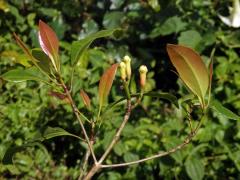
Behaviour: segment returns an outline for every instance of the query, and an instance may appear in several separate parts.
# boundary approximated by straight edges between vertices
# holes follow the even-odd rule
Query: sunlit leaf
[[[240,120],[240,116],[234,113],[230,110],[223,106],[220,102],[216,100],[212,100],[210,103],[209,107],[211,108],[221,115],[229,119],[236,120]]]
[[[113,81],[115,77],[116,72],[118,67],[118,64],[116,64],[112,65],[109,69],[108,68],[102,76],[100,80],[99,87],[99,102],[100,110],[101,108],[106,101],[109,94],[110,90],[112,86]]]
[[[48,55],[51,60],[53,65],[56,70],[59,70],[60,66],[59,57],[58,59],[59,42],[57,37],[55,33],[52,29],[52,28],[47,25],[47,24],[40,20],[39,23],[39,42],[42,49],[46,54],[47,55]]]
[[[47,79],[42,76],[41,75],[39,71],[34,67],[26,69],[17,69],[11,70],[1,75],[1,78],[7,81],[16,82],[20,82],[30,80],[41,81],[47,83]]]
[[[7,51],[3,51],[0,55],[0,56],[8,58],[14,61],[15,62],[20,64],[26,67],[30,67],[32,66],[29,61],[30,61],[30,59],[28,55],[24,54],[19,54],[18,52],[9,50],[5,50]]]
[[[180,77],[186,85],[199,99],[202,106],[204,106],[204,97],[208,89],[209,83],[209,78],[208,71],[203,61],[198,53],[197,53],[193,50],[185,46],[168,44],[167,47],[167,51],[169,55],[170,59],[172,63],[176,69]]]
[[[82,55],[95,39],[106,37],[114,35],[114,36],[118,36],[118,35],[120,31],[119,29],[112,29],[110,30],[103,30],[92,34],[81,40],[73,42],[71,49],[71,61],[72,65],[78,64],[77,63],[79,59],[80,59]]]
[[[90,99],[86,92],[83,90],[82,91],[81,89],[80,94],[84,103],[87,108],[90,108],[91,104]]]

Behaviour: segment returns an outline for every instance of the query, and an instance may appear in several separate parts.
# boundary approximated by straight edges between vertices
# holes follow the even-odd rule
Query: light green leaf
[[[0,76],[4,79],[4,80],[14,82],[20,82],[30,80],[41,81],[47,83],[48,83],[46,78],[44,78],[40,72],[36,67],[31,67],[33,68],[23,69],[17,69],[11,70],[7,72]]]
[[[197,31],[193,30],[187,30],[189,31],[185,31],[181,33],[178,39],[178,44],[180,44],[188,46],[195,49],[199,49],[198,48],[200,44],[202,39],[200,34]]]
[[[234,113],[230,110],[225,107],[217,100],[212,100],[210,103],[209,107],[218,113],[229,119],[236,120],[240,120],[240,116]]]
[[[120,30],[118,29],[113,29],[111,30],[103,30],[90,35],[83,39],[78,41],[73,42],[72,46],[71,47],[71,64],[73,65],[77,64],[78,61],[81,57],[83,53],[84,53],[94,40],[105,37],[112,36],[112,35],[116,37],[119,35]]]
[[[136,154],[130,153],[132,152],[128,152],[124,154],[124,158],[123,156],[125,162],[129,162],[138,160],[139,158],[140,157]]]
[[[204,166],[201,160],[196,158],[193,156],[190,157],[192,158],[187,158],[186,163],[185,161],[185,165],[186,171],[189,177],[193,180],[199,180],[203,179],[204,175]]]
[[[148,0],[148,4],[153,8],[155,12],[159,12],[161,8],[159,3],[158,0]]]

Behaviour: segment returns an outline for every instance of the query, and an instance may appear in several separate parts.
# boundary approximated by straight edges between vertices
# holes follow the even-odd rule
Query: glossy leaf
[[[209,105],[211,109],[212,109],[218,113],[229,119],[236,120],[240,120],[240,116],[234,113],[230,110],[223,106],[220,102],[216,100],[212,100],[210,103],[210,105]]]
[[[99,87],[99,102],[100,110],[101,108],[106,101],[107,100],[107,96],[109,95],[110,90],[112,86],[113,81],[115,77],[116,72],[118,67],[118,64],[116,64],[112,65],[109,69],[108,68],[102,76],[100,80]]]
[[[89,108],[91,107],[91,102],[89,97],[85,91],[83,90],[81,90],[80,93],[82,99],[86,107]]]
[[[48,74],[50,74],[51,70],[50,69],[50,63],[51,61],[49,57],[40,49],[36,48],[37,49],[33,49],[32,52],[32,56],[37,60],[39,61],[37,63],[40,68]]]
[[[11,70],[1,75],[1,79],[2,78],[7,81],[16,82],[20,82],[30,80],[42,81],[43,82],[48,83],[46,78],[45,80],[45,78],[41,76],[40,72],[34,67],[26,69],[17,69]]]
[[[71,49],[71,61],[72,65],[78,64],[77,63],[79,59],[80,59],[83,54],[95,39],[106,37],[114,35],[115,37],[118,36],[119,31],[120,33],[119,29],[113,29],[111,30],[103,30],[92,34],[81,40],[73,42]]]
[[[209,80],[208,71],[203,61],[198,53],[197,53],[193,50],[185,46],[168,44],[167,47],[167,51],[169,55],[170,59],[172,63],[176,69],[180,77],[186,85],[199,99],[202,106],[204,106],[204,97],[208,89],[209,84]]]
[[[59,42],[57,37],[55,33],[52,29],[52,28],[47,25],[47,24],[40,20],[39,23],[39,42],[42,49],[46,54],[47,55],[48,55],[51,60],[53,65],[56,70],[59,70],[60,66],[60,63],[58,58]]]

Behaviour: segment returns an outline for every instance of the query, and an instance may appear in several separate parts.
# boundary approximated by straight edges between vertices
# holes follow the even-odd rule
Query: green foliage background
[[[223,0],[218,1],[210,0],[150,0],[146,1],[136,0],[108,0],[104,1],[90,0],[55,0],[49,1],[41,0],[0,0],[0,75],[17,67],[21,69],[26,62],[21,57],[22,52],[13,39],[12,33],[16,32],[31,47],[39,47],[37,39],[37,28],[38,20],[42,19],[53,27],[61,42],[61,58],[63,66],[62,71],[67,82],[70,78],[70,43],[74,40],[81,39],[92,33],[102,29],[121,27],[124,32],[120,39],[100,39],[95,42],[93,48],[89,49],[80,60],[74,73],[74,81],[73,92],[79,108],[84,112],[84,105],[80,98],[79,91],[83,89],[90,94],[93,104],[97,105],[97,87],[100,76],[109,65],[115,62],[119,62],[124,55],[129,54],[133,59],[133,69],[136,75],[131,87],[132,92],[137,92],[137,68],[142,64],[146,64],[149,68],[147,91],[158,90],[171,92],[180,97],[187,96],[188,92],[173,72],[165,50],[166,43],[177,43],[186,45],[193,48],[201,54],[208,65],[212,48],[217,44],[216,52],[214,60],[214,71],[212,92],[214,97],[227,107],[236,113],[240,114],[240,61],[239,57],[240,37],[240,30],[225,26],[218,17],[219,13],[227,15],[228,11],[227,6],[231,6],[231,2]],[[205,121],[197,136],[192,143],[182,150],[170,156],[154,160],[138,165],[115,169],[107,169],[96,174],[95,179],[204,179],[238,179],[240,170],[240,123],[215,113],[209,113],[209,117]],[[46,126],[59,127],[75,134],[82,134],[79,126],[73,115],[70,107],[64,102],[50,96],[51,88],[41,83],[33,82],[11,83],[0,80],[0,159],[11,144],[20,145],[36,137]],[[138,107],[132,115],[129,124],[125,127],[121,140],[107,160],[107,163],[125,162],[147,156],[179,144],[189,131],[187,127],[187,120],[182,112],[171,104],[152,98],[144,98],[143,107]],[[45,141],[16,154],[13,159],[14,165],[6,165],[0,164],[0,179],[76,179],[79,173],[80,161],[85,151],[85,146],[76,139],[69,136],[63,136]],[[96,147],[97,156],[100,156],[113,136],[114,131],[122,120],[124,106],[120,106],[107,114],[102,123]],[[119,76],[117,77],[112,90],[110,101],[118,100],[122,93]]]

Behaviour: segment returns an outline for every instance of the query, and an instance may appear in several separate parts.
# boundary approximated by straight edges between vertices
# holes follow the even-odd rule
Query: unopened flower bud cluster
[[[120,64],[120,68],[121,78],[124,82],[129,82],[131,78],[131,59],[130,57],[126,55],[123,59]],[[148,71],[147,67],[145,65],[141,65],[139,69],[140,77],[140,85],[142,89],[143,89],[146,83],[146,75]]]

